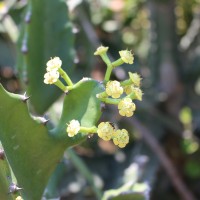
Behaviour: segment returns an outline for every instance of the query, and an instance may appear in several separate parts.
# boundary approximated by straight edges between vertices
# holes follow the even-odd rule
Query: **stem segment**
[[[80,130],[79,132],[86,133],[86,134],[95,133],[97,132],[97,127],[96,126],[90,127],[82,127],[81,125]]]
[[[59,72],[61,76],[69,86],[73,86],[73,84],[71,80],[65,71],[61,68],[59,68],[58,71]]]
[[[63,91],[66,92],[68,91],[67,86],[66,86],[58,79],[54,84],[58,87]]]

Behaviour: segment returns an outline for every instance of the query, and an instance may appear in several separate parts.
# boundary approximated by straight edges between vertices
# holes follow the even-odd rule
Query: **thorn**
[[[51,120],[44,118],[46,117],[40,117],[32,116],[34,120],[35,120],[39,123],[45,125],[46,125],[48,121],[49,121]]]
[[[100,102],[102,103],[100,104],[101,112],[103,112],[106,108],[106,107],[105,103]]]
[[[68,91],[63,93],[65,93],[65,95],[67,95],[71,92]]]
[[[5,156],[4,150],[2,149],[0,149],[0,159],[3,160],[4,160]]]
[[[104,81],[100,81],[99,83],[103,85],[104,83]]]
[[[113,122],[109,122],[110,125],[115,129],[116,129],[116,124]]]
[[[26,92],[25,92],[22,99],[22,100],[25,104],[29,98],[30,100],[30,96],[26,96]]]
[[[95,134],[88,134],[88,139],[92,138],[94,135]]]
[[[29,98],[30,100],[30,96],[25,97],[23,100],[25,103]]]
[[[50,120],[49,119],[45,119],[45,121],[43,121],[43,125],[46,126],[46,125]]]
[[[8,194],[10,194],[18,192],[18,191],[23,189],[24,188],[19,188],[15,183],[11,183],[9,187],[9,191]]]
[[[28,38],[24,38],[22,41],[21,51],[23,54],[27,54],[28,52],[27,39]]]
[[[27,23],[30,23],[31,19],[31,16],[32,14],[30,10],[26,13],[24,21]]]

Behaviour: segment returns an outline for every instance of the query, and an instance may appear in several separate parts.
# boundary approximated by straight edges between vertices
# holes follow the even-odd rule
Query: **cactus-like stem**
[[[84,124],[81,125],[92,128],[83,128],[83,132],[88,133],[93,133],[97,131],[95,125],[101,115],[101,104],[100,100],[96,98],[96,94],[103,92],[102,84],[91,79],[85,78],[72,86],[65,86],[65,88],[70,87],[72,90],[69,95],[65,96],[62,115],[58,124],[53,130],[51,126],[44,126],[40,119],[36,118],[36,121],[30,115],[27,108],[27,104],[24,103],[24,96],[10,93],[4,90],[0,83],[0,106],[0,112],[5,116],[0,118],[0,140],[4,146],[4,150],[16,177],[20,188],[24,188],[20,192],[23,199],[41,199],[42,194],[50,176],[61,158],[66,148],[79,144],[86,139],[86,134],[78,134],[76,138],[66,137],[66,124],[70,122],[73,118],[78,120]],[[1,185],[1,180],[0,183],[0,199],[7,199],[7,196],[1,196],[1,190],[9,192],[8,185],[4,178]],[[0,181],[1,179],[3,170],[1,170],[1,164],[5,160],[0,160]],[[13,110],[9,108],[15,104],[15,109]],[[12,115],[12,118],[8,117]],[[37,163],[34,165],[31,163]],[[80,99],[82,100],[80,104]]]

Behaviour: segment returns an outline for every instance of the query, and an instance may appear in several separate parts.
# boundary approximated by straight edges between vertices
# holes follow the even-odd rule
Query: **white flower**
[[[67,132],[69,137],[73,137],[74,136],[79,132],[80,128],[80,124],[78,120],[76,120],[72,119],[74,120],[70,121],[69,125],[67,127],[66,132]]]
[[[55,70],[51,70],[53,71],[50,71],[46,73],[45,72],[44,79],[44,83],[47,84],[55,84],[53,83],[57,82],[57,81],[59,77],[59,73]]]
[[[52,60],[52,58],[46,63],[47,67],[46,69],[47,71],[58,70],[58,68],[60,68],[62,64],[62,62],[60,58],[58,57],[54,57]]]

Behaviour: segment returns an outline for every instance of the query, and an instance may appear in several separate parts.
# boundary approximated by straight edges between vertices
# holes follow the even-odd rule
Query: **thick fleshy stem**
[[[54,84],[58,87],[63,91],[66,93],[68,91],[67,86],[66,86],[58,79]]]
[[[59,72],[61,76],[69,86],[73,86],[73,84],[71,80],[65,71],[61,68],[59,68],[58,71]]]

